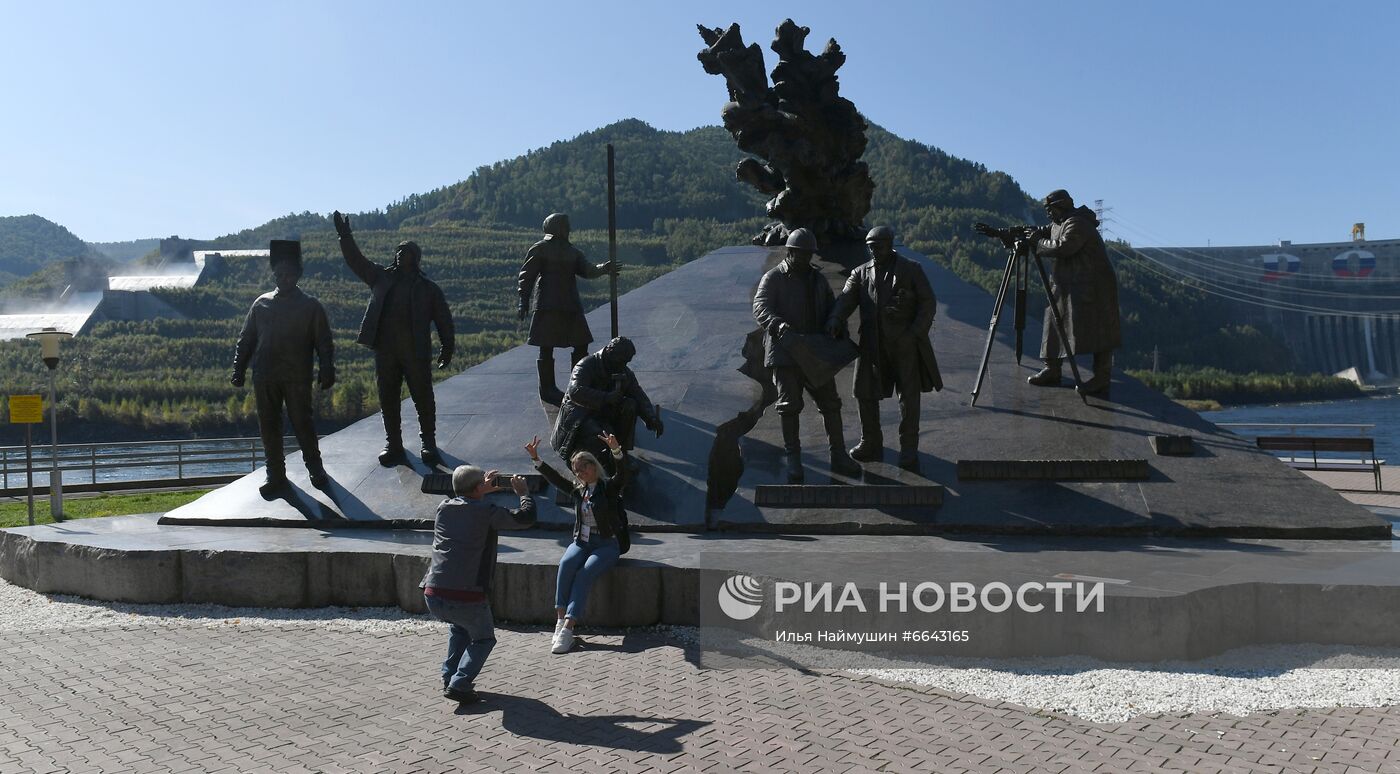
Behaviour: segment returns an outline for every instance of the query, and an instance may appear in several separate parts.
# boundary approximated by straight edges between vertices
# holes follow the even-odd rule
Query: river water
[[[1366,435],[1375,437],[1377,456],[1393,465],[1400,464],[1400,396],[1390,396],[1310,403],[1240,406],[1212,412],[1201,412],[1201,416],[1214,423],[1337,424],[1373,424],[1375,429],[1327,428],[1300,428],[1294,433],[1289,433],[1286,428],[1229,428],[1244,436],[1293,434],[1337,436]]]

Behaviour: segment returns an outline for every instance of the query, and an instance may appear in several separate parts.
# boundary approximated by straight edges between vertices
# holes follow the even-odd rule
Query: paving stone
[[[388,636],[311,628],[265,629],[166,626],[0,634],[0,649],[11,655],[0,677],[0,772],[274,771],[278,772],[592,770],[625,771],[1285,771],[1400,771],[1400,708],[1291,710],[1249,716],[1156,716],[1115,724],[1095,724],[967,696],[955,697],[836,673],[777,670],[702,670],[687,661],[682,648],[640,633],[589,633],[597,647],[557,658],[546,653],[547,632],[500,626],[499,641],[478,684],[487,701],[455,711],[435,691],[442,635],[421,633]],[[82,660],[56,656],[83,652]]]

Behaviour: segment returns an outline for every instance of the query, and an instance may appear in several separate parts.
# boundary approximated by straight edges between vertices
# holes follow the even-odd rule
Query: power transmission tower
[[[1098,222],[1098,230],[1102,233],[1106,218],[1105,217],[1107,213],[1111,212],[1113,208],[1109,207],[1104,207],[1104,200],[1097,198],[1094,202],[1094,209]]]

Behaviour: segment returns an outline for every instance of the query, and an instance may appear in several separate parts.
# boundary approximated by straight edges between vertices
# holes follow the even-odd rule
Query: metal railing
[[[260,438],[233,438],[69,444],[59,444],[57,462],[65,486],[153,480],[178,480],[253,472],[266,458]],[[0,447],[0,489],[11,491],[26,487],[26,452],[23,446]],[[35,487],[46,487],[53,464],[52,446],[34,445],[33,450],[33,473]],[[284,439],[286,454],[299,449],[294,437]]]
[[[1318,423],[1277,423],[1243,422],[1225,423],[1215,423],[1217,427],[1226,428],[1268,428],[1270,434],[1277,434],[1278,429],[1286,429],[1288,435],[1299,435],[1298,430],[1302,429],[1306,430],[1343,429],[1354,432],[1359,437],[1374,436],[1375,424],[1340,424]]]

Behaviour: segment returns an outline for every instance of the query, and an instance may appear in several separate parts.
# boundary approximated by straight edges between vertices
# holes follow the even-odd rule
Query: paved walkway
[[[152,772],[209,771],[342,772],[453,771],[1026,771],[1177,771],[1400,772],[1400,708],[1281,711],[1241,718],[1226,716],[1150,717],[1119,724],[1099,725],[1002,704],[833,674],[785,670],[697,670],[683,651],[650,633],[589,637],[591,648],[562,657],[547,655],[548,634],[536,629],[499,629],[499,644],[479,684],[488,701],[460,711],[437,694],[437,668],[446,639],[438,633],[384,634],[305,627],[271,629],[236,625],[181,625],[0,634],[0,772]]]

